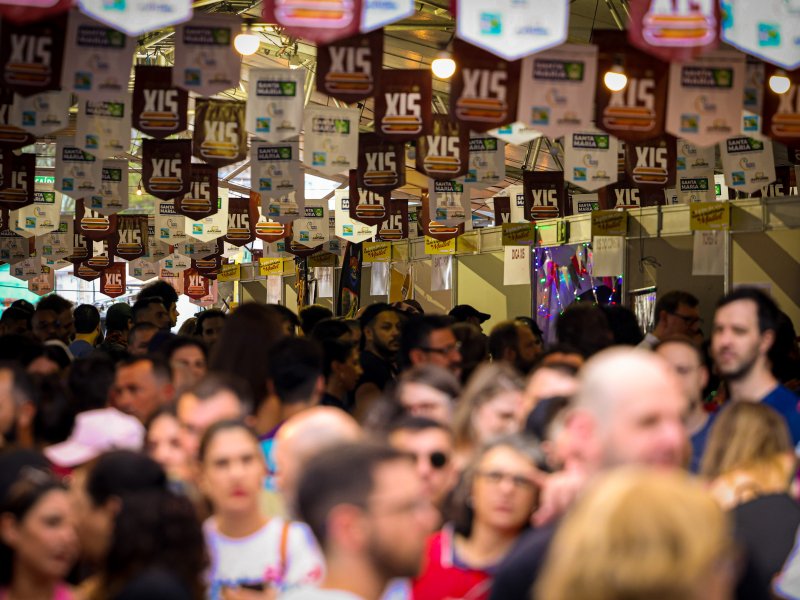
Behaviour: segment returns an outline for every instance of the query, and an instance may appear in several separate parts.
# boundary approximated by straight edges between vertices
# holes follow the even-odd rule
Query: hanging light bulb
[[[249,56],[255,54],[258,50],[260,46],[260,37],[253,32],[251,22],[246,21],[244,30],[235,37],[234,42],[235,49],[243,56]]]
[[[777,94],[784,94],[788,92],[791,86],[791,81],[784,71],[779,70],[769,78],[769,86],[772,91]]]
[[[141,179],[137,187],[136,194],[137,196],[141,196],[143,195],[143,191],[141,181]]]
[[[448,79],[453,75],[456,69],[456,64],[449,52],[441,50],[431,64],[431,70],[436,77],[440,79]]]
[[[608,89],[614,92],[620,91],[626,87],[628,82],[628,79],[621,64],[615,64],[610,70],[605,73],[604,78],[604,83]]]

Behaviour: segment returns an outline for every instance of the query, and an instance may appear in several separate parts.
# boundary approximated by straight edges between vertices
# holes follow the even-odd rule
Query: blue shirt
[[[708,419],[702,428],[691,436],[690,440],[692,447],[692,457],[690,465],[690,472],[699,474],[700,464],[708,439],[709,433],[719,411],[707,415]]]
[[[769,406],[781,414],[785,419],[795,446],[800,440],[800,413],[798,410],[798,402],[800,398],[789,389],[780,384],[761,400],[763,403]]]

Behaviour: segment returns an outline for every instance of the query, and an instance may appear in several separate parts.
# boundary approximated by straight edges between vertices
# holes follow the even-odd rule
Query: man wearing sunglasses
[[[639,346],[646,349],[652,349],[662,340],[677,336],[683,336],[695,339],[700,333],[701,320],[698,307],[700,301],[693,295],[685,291],[675,290],[665,294],[658,299],[655,308],[655,325],[653,331],[647,334]]]

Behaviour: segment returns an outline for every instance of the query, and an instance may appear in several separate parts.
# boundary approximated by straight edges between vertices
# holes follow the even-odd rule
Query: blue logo
[[[574,171],[573,178],[576,181],[586,181],[587,177],[587,172],[586,168],[582,167],[574,167]]]
[[[486,35],[500,35],[502,32],[502,15],[499,13],[491,13],[485,12],[480,14],[480,33]]]
[[[760,47],[778,47],[781,45],[780,24],[760,23],[758,25],[758,42]]]

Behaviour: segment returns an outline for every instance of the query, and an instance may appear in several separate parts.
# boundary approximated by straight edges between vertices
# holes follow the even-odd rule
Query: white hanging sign
[[[342,109],[323,107],[306,108],[304,120],[304,164],[326,175],[335,175],[357,168],[358,156],[359,109]]]
[[[765,187],[776,179],[775,166],[771,139],[764,140],[752,138],[745,136],[739,136],[725,140],[720,146],[720,152],[726,185],[735,190],[751,193]]]
[[[191,18],[192,14],[192,0],[129,0],[125,1],[93,0],[78,0],[78,6],[82,12],[99,21],[126,33],[131,36],[137,36],[183,22]]]
[[[586,130],[566,135],[564,139],[564,171],[566,180],[588,191],[594,191],[616,182],[618,178],[618,165],[619,143],[616,137],[598,130]]]
[[[305,70],[301,69],[250,69],[249,74],[248,95],[246,113],[246,129],[257,138],[272,143],[279,142],[299,135],[303,124]]]
[[[76,122],[75,143],[78,147],[101,159],[123,154],[129,151],[131,143],[131,98],[130,93],[113,99],[97,101],[93,99],[81,98],[78,105],[78,113]]]

